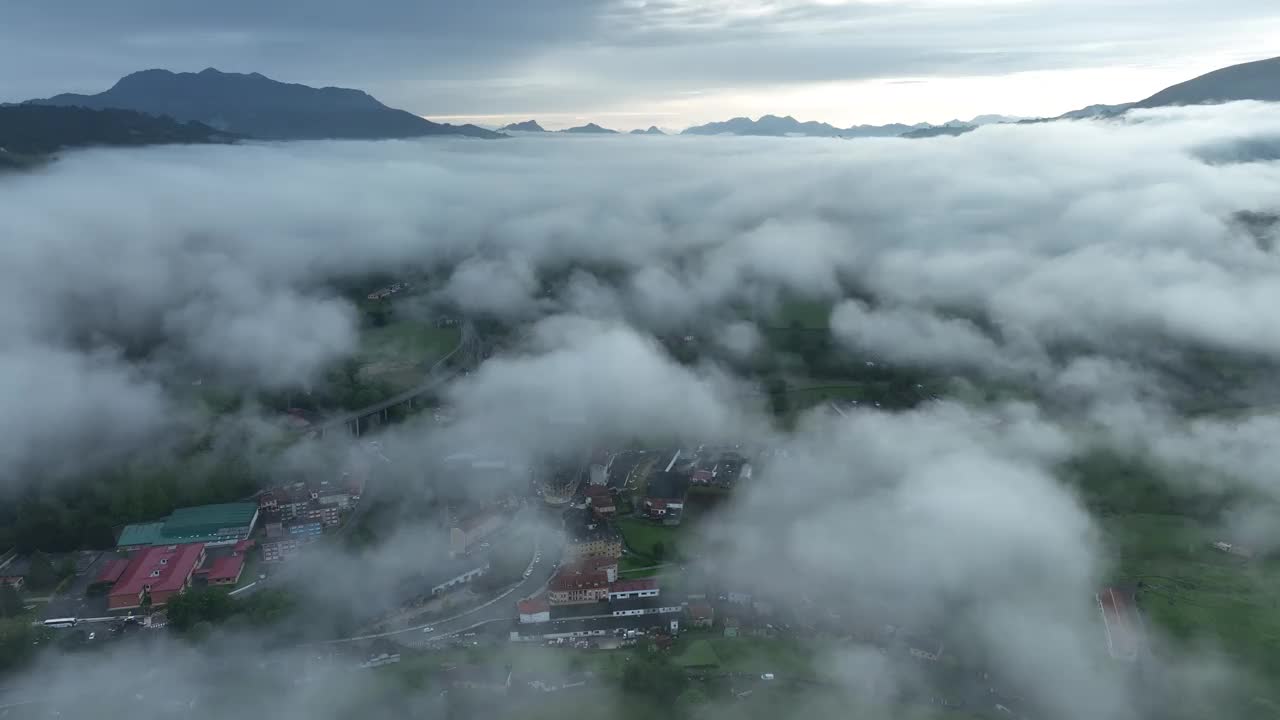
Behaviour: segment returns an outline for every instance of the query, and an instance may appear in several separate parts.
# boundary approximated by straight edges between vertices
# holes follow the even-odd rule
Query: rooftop
[[[229,503],[181,508],[175,510],[164,523],[163,535],[167,538],[210,534],[229,529],[240,528],[249,526],[258,510],[256,503]]]
[[[688,494],[689,478],[681,473],[664,471],[653,473],[649,480],[645,493],[646,498],[658,498],[670,500],[681,500]]]
[[[111,590],[110,596],[126,595],[134,598],[141,594],[145,588],[155,592],[170,592],[182,589],[203,554],[204,548],[203,544],[194,543],[174,546],[156,546],[135,552],[124,569],[121,578]]]
[[[567,591],[602,588],[609,585],[608,576],[603,572],[591,572],[587,573],[559,574],[550,581],[549,588],[553,591]]]
[[[524,614],[534,614],[548,611],[550,607],[548,601],[544,595],[539,596],[522,600],[517,603],[519,613]]]
[[[119,581],[129,564],[129,558],[117,558],[109,560],[95,580],[95,584],[100,583],[108,583],[113,584]]]
[[[151,545],[160,542],[164,522],[127,524],[122,532],[116,547],[125,547]]]
[[[616,581],[610,585],[610,593],[619,592],[629,592],[659,589],[657,578],[648,577],[650,578],[625,579]]]

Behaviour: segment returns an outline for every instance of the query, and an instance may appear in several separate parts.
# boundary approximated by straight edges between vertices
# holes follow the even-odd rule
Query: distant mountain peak
[[[531,119],[523,122],[509,124],[501,128],[502,131],[531,132],[547,132],[536,120]]]
[[[630,132],[630,134],[637,135],[665,135],[667,134],[656,126],[651,126],[647,129],[643,130],[639,129],[635,129]]]
[[[562,130],[560,132],[566,133],[585,134],[616,134],[617,131],[601,127],[592,121],[587,124]]]
[[[361,90],[333,87],[318,88],[273,80],[255,72],[250,74],[228,73],[209,67],[197,73],[177,73],[162,69],[147,69],[127,75],[105,92],[94,95],[65,94],[42,100],[30,100],[27,104],[84,107],[94,109],[117,108],[205,124],[222,131],[255,138],[280,140],[340,138],[366,139],[405,138],[433,135],[461,135],[494,139],[502,135],[470,125],[457,126],[435,123],[408,112],[388,107]]]

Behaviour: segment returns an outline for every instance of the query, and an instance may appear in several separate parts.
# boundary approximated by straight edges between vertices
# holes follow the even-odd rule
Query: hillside
[[[651,126],[646,130],[636,129],[630,131],[630,134],[635,135],[667,135],[662,130],[655,126]]]
[[[1169,87],[1134,105],[1139,108],[1148,108],[1181,105],[1210,104],[1241,100],[1280,101],[1280,57],[1226,67]]]
[[[332,87],[318,88],[279,82],[258,74],[223,73],[211,67],[199,73],[175,73],[165,70],[148,70],[127,75],[107,91],[94,95],[64,94],[45,99],[27,101],[29,105],[74,106],[94,109],[117,108],[199,122],[219,130],[256,138],[286,140],[340,138],[360,139],[405,138],[436,135],[458,135],[486,138],[501,137],[497,133],[470,125],[457,126],[435,123],[408,112],[387,107],[363,91]]]
[[[615,130],[604,128],[594,123],[589,123],[585,125],[570,128],[559,131],[563,133],[582,134],[618,134]]]
[[[539,125],[535,120],[531,120],[522,122],[509,124],[501,128],[502,131],[529,132],[546,132],[544,128]]]
[[[820,137],[894,137],[919,128],[930,127],[926,124],[910,125],[895,123],[881,126],[869,125],[859,125],[848,128],[838,128],[827,123],[812,121],[801,122],[790,116],[765,115],[754,121],[746,117],[738,117],[727,121],[710,123],[685,129],[682,134],[697,135],[716,135],[729,134],[733,135],[778,137],[797,136]]]
[[[5,152],[0,154],[0,164],[19,165],[21,156],[38,156],[69,148],[89,146],[137,146],[158,144],[231,142],[235,136],[198,123],[180,123],[166,117],[158,117],[128,110],[94,110],[82,108],[29,105],[0,106],[0,146]]]

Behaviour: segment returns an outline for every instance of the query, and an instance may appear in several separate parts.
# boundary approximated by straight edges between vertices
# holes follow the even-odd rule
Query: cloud
[[[1225,496],[1242,488],[1271,499],[1273,415],[1185,418],[1179,410],[1183,386],[1197,381],[1196,353],[1258,369],[1280,361],[1272,312],[1279,260],[1236,222],[1237,212],[1273,210],[1280,176],[1272,163],[1208,164],[1197,149],[1274,135],[1280,126],[1270,105],[1241,104],[1148,112],[1126,122],[989,127],[961,137],[929,140],[803,141],[731,138],[605,139],[587,145],[568,138],[475,142],[301,143],[72,153],[40,172],[3,178],[0,262],[1,463],[9,476],[28,467],[49,474],[48,458],[82,460],[144,446],[192,409],[177,382],[191,368],[234,379],[247,393],[302,382],[354,348],[357,313],[328,286],[377,273],[425,272],[437,297],[514,324],[501,352],[443,391],[455,422],[439,427],[419,417],[382,434],[388,453],[406,459],[386,476],[388,484],[428,503],[471,488],[470,478],[433,472],[442,457],[458,453],[497,454],[524,468],[580,464],[588,450],[632,443],[752,442],[772,452],[689,549],[728,580],[772,592],[802,611],[810,607],[793,590],[838,607],[841,622],[863,635],[833,657],[833,671],[883,676],[891,695],[911,686],[914,675],[870,654],[885,623],[980,650],[981,663],[1028,692],[1046,717],[1135,717],[1146,709],[1144,687],[1099,671],[1094,656],[1101,647],[1092,593],[1108,576],[1111,549],[1081,498],[1057,477],[1062,462],[1101,445],[1144,454],[1175,469],[1210,469],[1191,484]],[[805,414],[793,430],[776,427],[744,380],[708,359],[682,366],[653,336],[690,326],[739,356],[763,347],[757,325],[782,296],[838,301],[830,321],[835,338],[892,361],[1033,387],[1025,402],[935,403],[903,413]],[[437,530],[412,521],[374,548],[334,558],[335,567],[368,572],[364,587],[390,592],[444,543]],[[1229,674],[1210,657],[1172,647],[1158,662],[1189,688],[1229,689]],[[268,469],[281,479],[332,470],[348,450],[297,448]],[[1234,504],[1222,525],[1266,545],[1268,513]],[[335,606],[352,599],[349,587],[329,585],[321,597]],[[203,667],[179,652],[169,672]]]

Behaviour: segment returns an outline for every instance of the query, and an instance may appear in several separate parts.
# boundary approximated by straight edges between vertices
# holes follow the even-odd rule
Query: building
[[[148,598],[152,609],[166,605],[170,598],[186,589],[190,584],[195,571],[205,559],[205,546],[201,542],[175,545],[150,547],[134,552],[120,576],[108,594],[108,606],[110,610],[123,610],[141,607]]]
[[[315,537],[290,537],[272,541],[264,542],[261,546],[264,562],[273,563],[287,560],[300,550],[304,546],[314,541]]]
[[[739,622],[734,618],[726,618],[723,625],[723,635],[727,638],[734,638],[738,637],[739,631]]]
[[[640,505],[641,512],[649,518],[678,521],[682,515],[689,486],[689,478],[681,473],[670,471],[661,471],[653,474],[649,480],[645,493]]]
[[[20,556],[12,555],[0,565],[0,584],[12,586],[20,591],[26,584],[26,578],[30,569],[30,556]]]
[[[604,572],[611,584],[618,580],[618,560],[608,556],[595,556],[583,558],[571,564],[562,566],[558,574],[565,575],[595,573]]]
[[[610,602],[627,599],[657,597],[660,593],[656,578],[651,577],[616,581],[610,585],[608,595]]]
[[[589,492],[586,497],[589,506],[593,514],[597,519],[601,519],[611,517],[616,514],[616,502],[613,496],[606,490],[603,492]],[[589,489],[603,489],[603,486],[598,486],[592,485]]]
[[[550,605],[544,594],[534,597],[525,599],[518,602],[517,607],[520,622],[524,624],[550,622]]]
[[[450,530],[450,551],[455,555],[464,555],[503,526],[505,517],[501,513],[490,511],[469,516],[454,523]]]
[[[595,487],[603,487],[607,485],[608,480],[606,467],[599,464],[592,464],[589,470],[590,486]]]
[[[247,553],[254,545],[254,540],[243,540],[230,548],[206,548],[206,562],[194,573],[196,578],[202,580],[209,585],[218,586],[234,585],[238,583],[243,572]]]
[[[255,526],[259,516],[259,503],[229,503],[181,508],[174,511],[168,518],[158,522],[132,524],[125,527],[117,543],[117,549],[133,549],[151,546],[163,546],[195,543],[232,544],[248,537]]]
[[[510,640],[515,641],[575,640],[582,639],[601,638],[653,631],[676,634],[679,630],[679,614],[662,615],[652,614],[648,615],[622,615],[569,619],[544,623],[518,625],[510,632]]]
[[[314,539],[320,537],[323,533],[323,523],[319,521],[306,521],[302,522],[296,522],[285,526],[285,532],[288,537],[295,538],[305,538]]]
[[[587,557],[599,557],[620,558],[622,554],[622,537],[616,530],[607,524],[593,522],[571,532],[564,551],[565,562],[572,563]]]
[[[607,573],[602,572],[559,574],[553,578],[548,587],[548,601],[553,605],[591,603],[610,598],[610,584]]]
[[[428,583],[431,595],[438,595],[470,582],[484,575],[491,568],[488,559],[478,559],[447,563],[429,576]]]
[[[706,603],[691,603],[688,607],[688,614],[690,622],[693,627],[704,628],[709,628],[713,626],[714,622],[715,612],[713,607]]]

